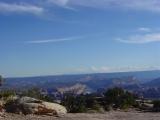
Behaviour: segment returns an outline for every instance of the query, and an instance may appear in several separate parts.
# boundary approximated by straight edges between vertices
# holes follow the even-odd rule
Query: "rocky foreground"
[[[93,113],[71,114],[70,113],[60,117],[46,116],[27,115],[26,116],[24,115],[9,114],[5,114],[5,117],[1,118],[0,119],[1,120],[160,120],[160,113],[151,113],[145,112],[147,113],[135,111],[125,112],[115,111],[111,111],[113,112],[107,112],[102,114],[98,113]]]

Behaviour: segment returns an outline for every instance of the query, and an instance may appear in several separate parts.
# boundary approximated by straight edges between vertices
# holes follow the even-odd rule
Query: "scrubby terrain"
[[[60,117],[47,116],[43,116],[27,115],[28,116],[20,115],[10,114],[6,114],[6,117],[0,119],[3,120],[160,120],[160,114],[158,113],[151,113],[145,112],[147,113],[135,111],[126,112],[114,111],[115,112],[111,111],[113,112],[107,112],[102,114],[98,113],[85,113],[69,114],[71,113],[64,115],[66,116]]]

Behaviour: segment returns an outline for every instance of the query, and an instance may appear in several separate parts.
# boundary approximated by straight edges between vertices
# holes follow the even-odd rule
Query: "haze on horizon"
[[[138,71],[141,70],[154,70],[160,68],[160,25],[160,0],[133,0],[135,1],[127,0],[37,0],[0,0],[0,56],[1,54],[0,63],[0,74],[6,77],[27,76],[63,74],[93,73],[104,72]]]

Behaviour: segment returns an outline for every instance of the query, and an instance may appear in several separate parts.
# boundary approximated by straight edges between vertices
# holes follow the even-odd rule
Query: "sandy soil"
[[[26,115],[28,116],[20,115],[10,114],[6,114],[6,117],[2,118],[0,118],[0,120],[160,120],[160,113],[146,113],[134,111],[130,112],[125,112],[115,111],[113,112],[108,112],[104,114],[92,113],[91,114],[87,113],[83,114],[84,113],[80,114],[79,113],[77,114],[70,114],[70,113],[66,115],[63,117],[44,116]]]

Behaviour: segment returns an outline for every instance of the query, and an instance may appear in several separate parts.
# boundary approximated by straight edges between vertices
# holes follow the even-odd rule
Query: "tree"
[[[101,107],[102,108],[100,104],[97,100],[97,98],[96,100],[97,96],[93,94],[88,94],[90,95],[85,95],[86,103],[86,107],[89,109],[93,110],[100,111]]]
[[[110,106],[114,108],[126,109],[127,108],[134,105],[135,103],[135,99],[134,95],[129,92],[122,89],[123,88],[116,88],[118,87],[110,89],[104,94],[105,96],[105,106],[108,106],[106,107]]]
[[[160,112],[160,100],[157,100],[153,101],[153,111],[156,112]]]
[[[109,104],[113,104],[119,102],[120,95],[121,97],[124,93],[124,90],[120,88],[115,87],[117,88],[110,89],[105,92],[104,97],[105,95],[105,99],[108,105]]]
[[[23,91],[21,95],[22,96],[32,97],[33,98],[43,100],[47,102],[54,102],[54,98],[48,95],[43,95],[40,90],[39,88],[32,88],[26,91]]]
[[[68,112],[73,113],[82,113],[87,111],[86,105],[85,96],[81,95],[77,96],[71,94],[68,94],[64,95],[64,97],[62,101],[62,105],[64,105],[67,109]]]
[[[6,98],[9,98],[11,96],[15,96],[16,94],[14,90],[1,90],[0,93],[0,98],[2,98],[6,100],[8,99]]]
[[[4,80],[0,74],[0,86],[2,86]]]
[[[135,104],[135,100],[134,95],[130,93],[127,91],[121,96],[120,95],[120,99],[118,105],[121,109],[125,109],[131,107],[129,106],[133,106]]]

